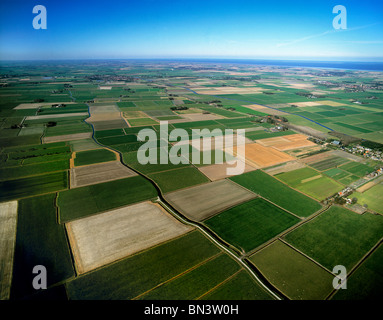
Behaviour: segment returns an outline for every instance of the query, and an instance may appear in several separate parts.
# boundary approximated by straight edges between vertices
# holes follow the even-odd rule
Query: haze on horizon
[[[229,1],[225,0],[217,1],[172,1],[150,0],[130,1],[118,0],[104,1],[96,0],[92,2],[80,0],[56,1],[2,0],[0,4],[0,60],[49,60],[72,59],[139,59],[206,58],[251,59],[288,59],[383,61],[383,2],[378,0],[357,1],[353,0],[333,1],[271,1],[245,0]],[[332,12],[333,6],[341,4],[347,8],[347,30],[335,30],[331,24],[335,16]],[[32,25],[32,21],[35,16],[32,12],[33,6],[40,4],[47,8],[47,30],[35,30]]]

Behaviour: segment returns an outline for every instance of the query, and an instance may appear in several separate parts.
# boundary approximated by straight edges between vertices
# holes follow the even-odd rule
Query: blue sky
[[[0,59],[42,59],[165,58],[233,58],[341,60],[383,61],[383,0],[368,1],[341,0],[337,1],[282,1],[234,0],[206,1],[118,0],[100,1],[62,0],[0,0]],[[47,8],[47,30],[36,30],[32,28],[33,7],[39,4]],[[331,24],[335,16],[332,12],[334,5],[344,5],[347,10],[347,30],[335,30]]]

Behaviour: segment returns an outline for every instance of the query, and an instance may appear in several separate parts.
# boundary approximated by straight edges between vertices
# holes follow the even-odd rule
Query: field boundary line
[[[132,300],[136,300],[150,292],[160,287],[165,284],[166,284],[194,270],[207,263],[208,262],[213,260],[217,258],[218,256],[223,255],[223,252],[218,252],[218,253],[197,264],[182,272],[160,283],[148,290],[142,293],[131,299]]]

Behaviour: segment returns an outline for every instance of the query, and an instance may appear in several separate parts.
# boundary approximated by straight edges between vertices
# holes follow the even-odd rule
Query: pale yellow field
[[[11,201],[9,202],[0,203],[0,300],[8,300],[10,297],[10,290],[12,278],[14,250],[15,246],[16,236],[17,211],[18,205],[18,201]]]
[[[94,215],[67,223],[66,226],[71,247],[73,252],[76,268],[79,273],[87,272],[158,244],[179,236],[192,230],[192,227],[183,224],[174,218],[158,205],[150,202],[140,203]]]

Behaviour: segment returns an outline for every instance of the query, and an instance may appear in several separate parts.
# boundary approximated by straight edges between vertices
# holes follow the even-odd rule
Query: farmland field
[[[76,152],[75,158],[74,162],[75,166],[82,166],[97,163],[112,161],[116,160],[116,154],[106,149],[94,149],[96,150],[92,150]]]
[[[66,171],[60,171],[62,172],[51,173],[40,175],[11,180],[4,181],[0,182],[0,201],[4,201],[27,197],[40,194],[49,193],[62,190],[67,189],[68,183],[68,175]]]
[[[299,169],[289,172],[277,174],[275,177],[280,180],[284,182],[290,186],[318,200],[322,200],[329,196],[330,196],[339,191],[341,191],[343,186],[337,182],[327,177],[312,169],[307,167]]]
[[[354,192],[352,196],[357,198],[358,199],[358,203],[362,205],[366,204],[370,209],[380,213],[383,213],[382,201],[383,201],[383,185],[381,184],[376,184],[378,185],[374,186],[368,190],[363,192],[364,193]]]
[[[379,300],[382,295],[383,281],[383,276],[381,271],[381,267],[383,262],[383,247],[381,244],[362,264],[357,270],[357,271],[348,278],[347,285],[347,290],[339,290],[332,299],[335,300],[363,300],[367,299],[372,300]]]
[[[69,300],[193,300],[269,300],[280,296],[281,300],[367,299],[379,296],[382,229],[382,182],[383,138],[382,72],[358,69],[382,67],[376,63],[349,64],[357,69],[346,69],[348,61],[332,68],[332,62],[324,61],[312,69],[310,61],[261,62],[251,61],[168,59],[97,59],[98,49],[93,60],[2,61],[0,68],[0,237],[5,247],[0,244],[0,296],[16,300],[64,299]],[[61,54],[75,53],[77,47],[70,47],[70,40],[81,35],[76,33],[69,37],[48,37],[69,45],[65,50],[53,45],[44,51],[44,39],[32,39],[35,33],[28,33],[24,46],[34,43],[44,55],[53,50],[61,50]],[[332,288],[332,267],[343,264],[349,273],[349,290],[335,292]],[[31,287],[34,266],[39,264],[47,266],[48,289],[36,291]],[[161,28],[149,29],[144,9],[142,17],[124,22],[138,22],[157,37],[150,48],[169,43],[157,35]],[[307,42],[292,45],[280,34],[281,53],[298,48]],[[181,28],[190,21],[168,12],[174,24]],[[66,22],[58,16],[50,20],[51,31]],[[122,40],[120,49],[139,50],[140,40],[131,47]],[[233,133],[233,147],[220,145],[219,138],[231,138]],[[242,52],[243,40],[233,38],[225,44],[237,43],[236,51]],[[189,44],[178,49],[176,40],[169,50],[190,50]],[[212,50],[219,50],[223,47],[211,38]],[[209,10],[209,22],[214,23],[215,15],[221,8],[216,12]],[[120,37],[112,32],[107,39],[111,43]],[[201,143],[212,135],[216,137],[210,145]],[[152,135],[143,138],[142,129],[149,129]],[[110,30],[98,33],[90,27],[97,36],[106,36]],[[330,47],[320,52],[323,56],[334,49]],[[13,37],[4,47],[13,45],[17,39]],[[12,11],[4,10],[5,17],[13,17]],[[371,40],[366,50],[375,45]],[[222,31],[229,38],[233,35]]]
[[[227,208],[255,198],[257,196],[249,191],[227,180],[216,181],[218,182],[207,183],[202,185],[168,193],[165,197],[169,203],[188,218],[197,221],[203,220]]]
[[[49,270],[47,282],[48,286],[51,286],[74,276],[74,270],[72,264],[69,248],[66,238],[64,226],[58,224],[56,220],[56,210],[54,206],[55,194],[50,194],[26,199],[19,201],[16,245],[11,296],[18,299],[35,293],[35,289],[30,284],[31,278],[31,271],[35,265],[44,265]]]
[[[356,264],[360,258],[370,250],[378,241],[381,237],[381,232],[383,225],[383,217],[365,213],[363,216],[338,206],[332,206],[331,208],[314,219],[289,233],[284,237],[286,241],[312,258],[331,271],[335,265],[344,265],[348,270]]]
[[[203,222],[226,241],[238,248],[247,252],[257,247],[297,223],[299,219],[261,198],[257,198],[227,210]]]
[[[148,174],[148,176],[156,182],[163,193],[167,193],[175,190],[209,182],[208,178],[206,177],[200,172],[195,167],[190,166],[177,169],[155,173]]]
[[[137,175],[135,172],[126,167],[118,161],[114,161],[110,162],[97,164],[79,167],[72,168],[70,171],[70,187],[72,188],[95,184],[125,178],[132,176]]]

